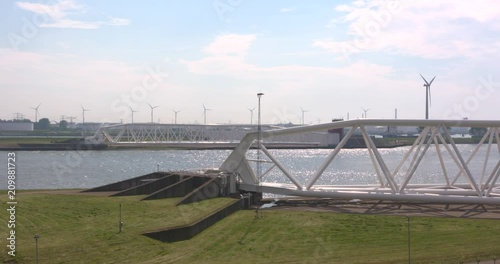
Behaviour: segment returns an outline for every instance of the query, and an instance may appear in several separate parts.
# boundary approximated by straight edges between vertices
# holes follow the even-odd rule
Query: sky
[[[151,122],[151,106],[155,106],[153,122],[174,123],[174,110],[179,111],[177,123],[204,123],[204,106],[207,123],[239,124],[257,120],[257,109],[249,111],[258,105],[257,93],[265,93],[261,98],[262,123],[301,123],[312,124],[330,122],[332,118],[361,119],[366,108],[366,118],[394,118],[397,108],[398,118],[421,119],[425,117],[426,90],[420,73],[429,81],[436,75],[431,87],[430,119],[475,119],[498,120],[500,97],[500,3],[494,0],[464,1],[447,0],[415,1],[394,0],[386,1],[282,1],[246,0],[166,1],[162,0],[136,1],[61,0],[0,1],[0,119],[11,119],[19,112],[32,121],[36,118],[34,108],[40,104],[38,117],[58,121],[64,116],[71,116],[75,122],[81,122],[85,108],[85,122],[131,122],[131,108],[134,112],[134,122]]]

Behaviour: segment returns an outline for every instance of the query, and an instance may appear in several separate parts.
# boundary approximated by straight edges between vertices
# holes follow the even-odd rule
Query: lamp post
[[[35,234],[34,236],[36,243],[36,264],[38,264],[38,240],[40,237],[40,235],[39,234]]]
[[[265,94],[263,93],[257,93],[258,101],[258,140],[257,159],[257,178],[259,178],[261,173],[260,158],[261,140],[261,134],[262,130],[261,125],[261,97]],[[258,179],[259,181],[260,183],[260,179]]]
[[[119,233],[123,232],[122,231],[123,224],[122,219],[122,205],[120,202],[119,207]]]
[[[412,263],[411,262],[411,256],[410,254],[411,250],[410,245],[411,247],[410,240],[411,242],[410,235],[410,219],[409,215],[406,215],[407,221],[407,229],[408,245],[408,264]]]

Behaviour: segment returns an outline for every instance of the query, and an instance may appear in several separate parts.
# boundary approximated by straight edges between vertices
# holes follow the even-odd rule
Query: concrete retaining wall
[[[240,200],[235,200],[234,202],[227,206],[192,224],[179,226],[170,228],[163,230],[153,231],[142,234],[154,239],[159,240],[163,242],[173,242],[185,240],[189,239],[195,236],[204,230],[209,227],[228,216],[237,211],[241,208]]]

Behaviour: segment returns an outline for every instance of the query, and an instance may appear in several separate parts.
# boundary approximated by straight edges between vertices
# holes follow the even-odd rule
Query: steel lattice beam
[[[256,161],[248,157],[248,151],[257,138],[257,132],[248,133],[221,166],[220,170],[238,174],[240,181],[240,190],[266,192],[283,195],[370,199],[382,199],[400,201],[436,202],[451,203],[500,204],[500,144],[499,139],[500,121],[452,120],[368,120],[364,119],[338,122],[309,126],[263,131],[260,137],[264,139],[334,129],[351,129],[309,178],[303,184],[299,181],[295,171],[287,167],[269,151],[265,148],[265,140],[261,148],[268,160]],[[377,176],[377,184],[357,185],[321,185],[317,183],[327,168],[334,166],[333,162],[348,141],[353,135],[355,130],[360,131],[366,145],[369,156]],[[372,126],[398,126],[419,127],[423,128],[413,144],[405,153],[401,155],[402,159],[393,171],[389,170],[386,162],[365,128]],[[449,132],[451,127],[474,127],[487,129],[486,133],[466,159],[463,157],[468,153],[462,153]],[[437,168],[443,170],[432,177],[438,177],[432,180],[444,182],[437,184],[433,182],[416,184],[412,182],[418,169],[426,165],[424,158],[430,155],[430,149],[435,147],[439,162]],[[251,162],[268,162],[273,165],[263,175],[267,175],[271,170],[279,170],[287,180],[282,183],[268,182],[257,177]],[[479,151],[486,149],[485,159],[477,162],[482,162],[480,172],[472,172],[470,164]],[[451,163],[455,165],[458,172],[454,178],[449,178],[449,173],[443,157],[449,157]],[[497,144],[498,155],[491,155],[492,147]],[[487,171],[488,164],[495,166],[491,172]],[[459,178],[464,178],[468,183],[459,183]]]

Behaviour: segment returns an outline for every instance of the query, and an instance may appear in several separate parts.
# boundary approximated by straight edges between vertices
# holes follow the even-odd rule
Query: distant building
[[[23,122],[0,122],[0,131],[33,131],[34,129],[34,125],[33,123]]]
[[[80,129],[84,130],[85,131],[96,131],[100,128],[105,125],[113,125],[117,123],[103,123],[91,122],[87,122],[85,123],[78,123],[71,125],[71,128]]]
[[[387,133],[385,134],[390,135],[394,136],[398,134],[398,127],[396,126],[388,126],[387,129]]]

